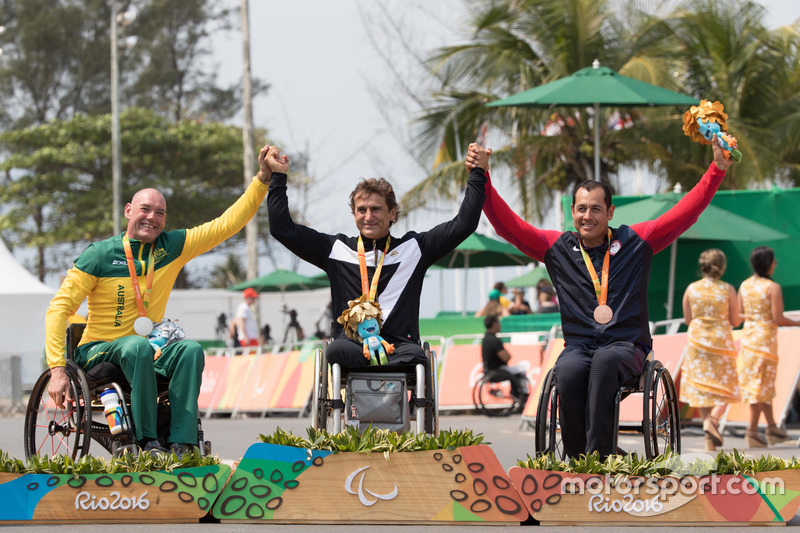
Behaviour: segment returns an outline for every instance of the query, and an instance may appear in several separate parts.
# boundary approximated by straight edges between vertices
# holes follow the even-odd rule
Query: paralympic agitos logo
[[[398,496],[398,489],[395,483],[393,490],[386,494],[378,494],[366,488],[365,483],[366,470],[371,466],[366,466],[353,471],[347,478],[345,484],[345,490],[350,494],[358,496],[361,503],[366,506],[372,506],[379,500],[391,500]],[[353,490],[353,482],[357,475],[361,474],[358,480],[357,490]],[[371,496],[375,499],[370,499],[367,495]]]

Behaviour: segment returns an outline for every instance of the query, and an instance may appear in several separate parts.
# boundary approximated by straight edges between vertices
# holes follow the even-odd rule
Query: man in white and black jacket
[[[449,253],[477,228],[485,197],[486,172],[491,151],[478,147],[479,155],[468,179],[465,195],[457,215],[452,220],[440,224],[425,232],[410,231],[400,237],[390,235],[390,228],[400,212],[392,186],[384,178],[362,180],[350,195],[350,206],[359,235],[354,236],[326,234],[292,221],[288,204],[286,177],[288,157],[275,158],[267,201],[271,234],[296,255],[326,272],[330,281],[334,319],[348,307],[348,301],[358,299],[364,293],[358,253],[358,240],[362,240],[367,271],[366,283],[373,287],[375,271],[379,271],[375,296],[382,309],[383,322],[380,335],[395,346],[395,352],[389,356],[389,364],[427,363],[420,342],[418,319],[423,279],[428,268]],[[337,362],[347,369],[370,364],[363,354],[361,343],[347,338],[338,322],[334,330],[334,340],[327,346],[327,360],[332,363]]]

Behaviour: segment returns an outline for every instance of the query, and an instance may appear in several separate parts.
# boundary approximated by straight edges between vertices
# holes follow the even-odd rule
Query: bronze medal
[[[598,305],[594,311],[594,318],[597,323],[602,324],[608,324],[613,317],[613,311],[609,306],[605,305]]]

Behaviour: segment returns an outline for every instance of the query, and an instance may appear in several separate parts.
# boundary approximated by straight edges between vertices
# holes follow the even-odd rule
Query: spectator
[[[510,313],[509,308],[505,306],[501,303],[501,291],[495,288],[489,292],[489,300],[483,308],[475,313],[474,317],[480,317],[497,316],[501,317],[508,316]]]
[[[771,402],[775,396],[775,380],[778,360],[777,349],[777,328],[781,326],[800,326],[800,321],[792,320],[784,315],[784,305],[781,286],[773,281],[772,277],[778,263],[772,249],[766,246],[759,246],[752,251],[750,259],[754,274],[741,284],[738,295],[739,311],[745,320],[741,342],[741,361],[739,381],[743,401],[750,404],[750,421],[745,438],[748,447],[754,448],[777,444],[788,440],[789,436],[775,424]],[[766,441],[758,434],[758,421],[763,412],[767,425],[765,434]]]
[[[261,329],[261,343],[264,345],[268,345],[272,344],[273,340],[271,336],[271,328],[269,324],[265,324]]]
[[[487,315],[484,321],[486,332],[482,342],[481,348],[484,372],[486,374],[494,370],[507,372],[511,377],[511,393],[517,404],[517,411],[523,411],[528,399],[528,383],[526,375],[528,365],[522,363],[512,366],[508,366],[511,356],[497,335],[501,329],[500,321],[496,315]]]
[[[684,320],[688,325],[687,341],[681,368],[682,383],[680,389],[680,400],[698,409],[703,422],[706,450],[713,451],[724,443],[719,427],[719,419],[724,412],[726,405],[739,401],[738,373],[736,367],[736,352],[731,327],[737,327],[741,322],[735,288],[719,279],[725,272],[727,260],[724,253],[717,248],[703,251],[699,258],[699,264],[703,277],[687,287],[682,300]]]
[[[227,335],[228,331],[227,317],[225,313],[221,312],[217,317],[216,336],[218,341],[222,341],[225,335]]]
[[[513,295],[513,299],[509,310],[511,315],[531,314],[532,312],[531,308],[528,302],[524,298],[524,293],[523,289],[519,288],[512,288]]]
[[[234,320],[238,334],[238,339],[240,347],[257,346],[260,344],[259,333],[259,329],[252,311],[252,307],[258,297],[257,291],[252,288],[248,288],[243,291],[243,300],[237,308]]]
[[[538,304],[537,313],[554,313],[559,311],[559,307],[556,300],[555,289],[551,286],[545,285],[538,291]]]
[[[505,296],[508,292],[508,288],[505,286],[504,282],[498,282],[494,284],[493,289],[498,290],[500,295],[499,299],[500,303],[509,310],[513,302]]]

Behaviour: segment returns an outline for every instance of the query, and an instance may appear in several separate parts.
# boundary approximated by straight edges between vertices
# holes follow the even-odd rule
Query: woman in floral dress
[[[727,262],[725,254],[720,249],[709,249],[700,254],[699,265],[704,278],[689,285],[683,297],[684,320],[688,325],[688,336],[681,369],[682,382],[680,392],[680,400],[698,409],[703,422],[706,450],[715,450],[724,443],[718,428],[718,422],[727,404],[739,401],[739,389],[736,362],[737,355],[732,335],[732,327],[738,326],[740,322],[736,292],[733,286],[720,280],[725,271]]]
[[[750,423],[745,437],[748,447],[764,447],[768,444],[773,445],[788,440],[789,436],[775,425],[772,407],[772,401],[775,395],[775,380],[778,360],[777,349],[777,327],[782,326],[799,326],[800,322],[790,319],[783,314],[784,306],[781,287],[771,279],[777,264],[773,250],[765,245],[753,249],[750,259],[754,274],[741,284],[738,295],[740,312],[745,320],[741,349],[739,382],[743,401],[750,403]],[[767,425],[765,434],[766,441],[758,434],[758,421],[763,412]]]

